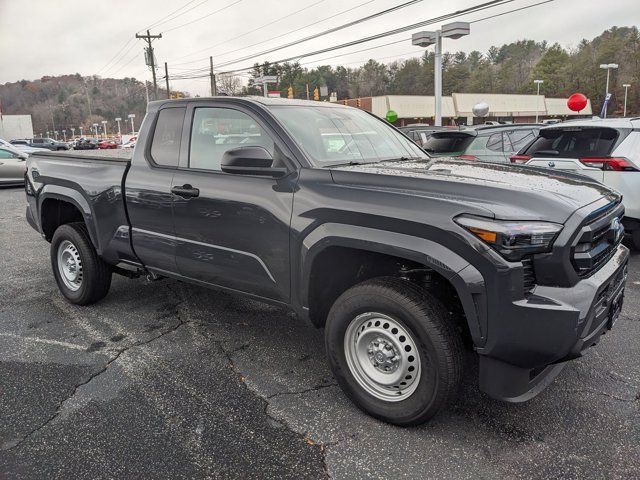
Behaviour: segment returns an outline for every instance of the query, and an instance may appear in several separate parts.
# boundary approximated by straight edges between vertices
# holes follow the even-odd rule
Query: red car
[[[118,143],[112,140],[101,140],[96,146],[100,149],[116,149],[120,146],[119,145]]]

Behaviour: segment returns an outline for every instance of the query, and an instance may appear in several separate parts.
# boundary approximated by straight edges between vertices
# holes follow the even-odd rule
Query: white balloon
[[[477,117],[486,117],[488,114],[490,109],[489,105],[485,102],[481,102],[472,107],[472,113]]]

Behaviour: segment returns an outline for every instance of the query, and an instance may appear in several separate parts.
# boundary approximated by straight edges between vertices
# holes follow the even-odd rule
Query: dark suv
[[[478,160],[502,163],[509,163],[511,157],[536,137],[542,125],[536,124],[510,124],[508,125],[485,125],[459,130],[449,130],[438,132],[434,132],[422,146],[431,156],[456,156],[469,160]]]
[[[31,147],[38,148],[42,148],[54,151],[70,150],[67,143],[54,140],[50,138],[34,138],[32,139],[12,140],[11,143],[15,145],[25,145]]]

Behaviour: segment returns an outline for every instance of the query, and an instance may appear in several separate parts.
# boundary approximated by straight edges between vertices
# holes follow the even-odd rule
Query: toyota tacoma
[[[324,331],[328,361],[339,384],[354,403],[373,416],[398,425],[416,425],[431,418],[458,394],[466,349],[479,358],[479,387],[491,396],[509,402],[527,401],[545,388],[569,361],[579,357],[615,324],[623,302],[629,250],[620,243],[624,235],[622,196],[596,181],[571,173],[456,159],[433,159],[390,124],[358,109],[326,103],[278,99],[215,97],[150,102],[131,160],[75,154],[37,153],[28,158],[26,176],[27,220],[50,244],[52,273],[63,296],[74,304],[89,305],[108,295],[112,275],[166,277],[286,305]]]

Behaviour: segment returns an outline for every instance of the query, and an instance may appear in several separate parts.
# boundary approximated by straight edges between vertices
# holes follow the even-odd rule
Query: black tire
[[[57,228],[52,239],[50,253],[53,273],[60,291],[69,302],[80,305],[87,305],[97,302],[106,296],[110,288],[112,271],[109,266],[98,255],[92,243],[85,225],[81,223],[69,223]],[[77,250],[80,260],[82,275],[82,281],[76,291],[68,287],[62,277],[58,265],[58,250],[61,244],[66,241],[70,242]]]
[[[423,423],[430,419],[455,398],[461,384],[464,348],[460,333],[456,331],[454,324],[448,318],[448,313],[439,301],[423,288],[411,282],[396,277],[379,277],[359,284],[346,291],[336,300],[329,313],[326,325],[325,340],[330,366],[341,388],[356,405],[372,416],[387,422],[402,426],[411,426]],[[381,400],[368,392],[358,383],[347,363],[344,342],[349,324],[357,317],[366,312],[381,313],[393,319],[407,328],[416,344],[422,365],[416,389],[406,399],[398,401]]]
[[[632,237],[632,243],[633,247],[637,250],[640,250],[640,228],[638,228],[633,231],[631,235]]]

